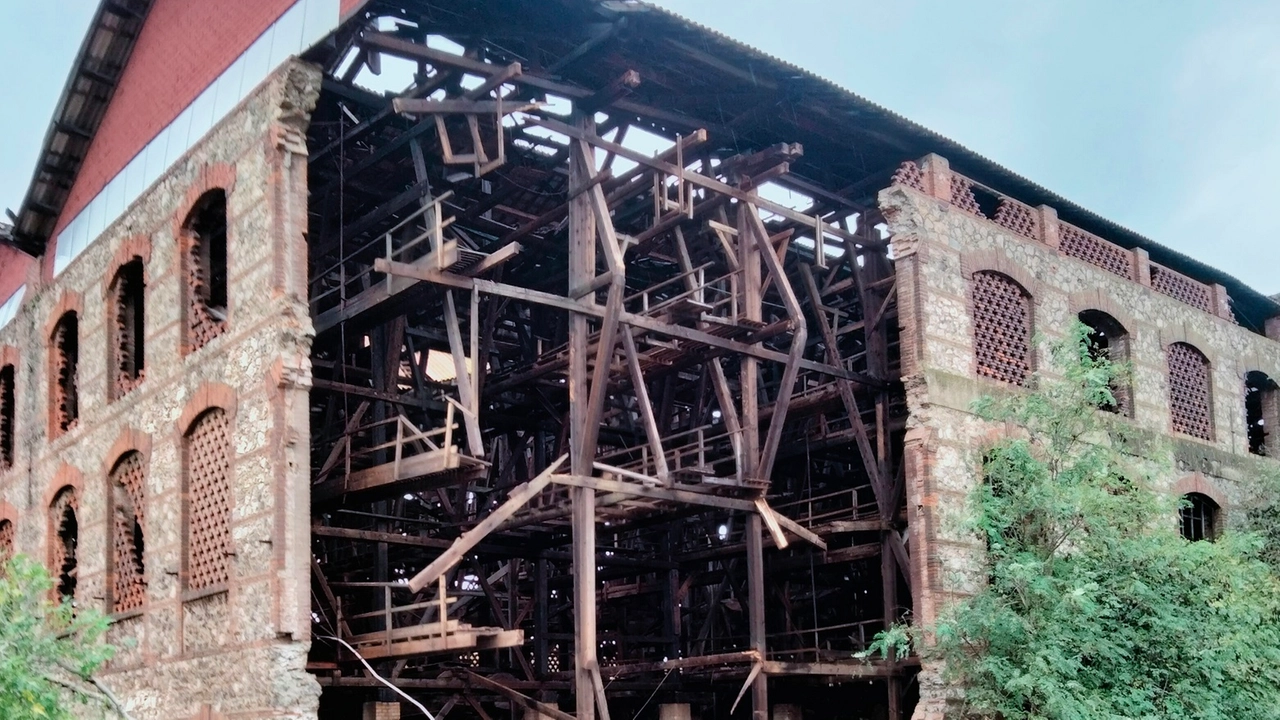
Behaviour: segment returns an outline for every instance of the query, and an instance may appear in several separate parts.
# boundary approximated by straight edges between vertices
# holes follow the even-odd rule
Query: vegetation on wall
[[[56,603],[51,600],[53,581],[43,567],[24,556],[17,556],[0,568],[0,718],[7,720],[70,720],[77,716],[75,709],[94,708],[118,717],[127,717],[108,689],[93,676],[113,655],[115,649],[102,641],[109,622],[100,612],[74,607],[69,599]]]
[[[1157,487],[1155,472],[1170,465],[1167,451],[1131,436],[1125,423],[1095,409],[1115,402],[1110,390],[1126,372],[1090,352],[1087,328],[1078,324],[1064,341],[1051,345],[1055,377],[1041,377],[1034,391],[979,401],[974,410],[987,421],[1005,423],[1004,438],[983,450],[984,481],[973,490],[963,523],[988,546],[983,574],[972,579],[974,595],[947,608],[931,628],[892,628],[878,637],[872,652],[902,656],[913,644],[940,669],[946,681],[965,687],[963,716],[1010,720],[1244,720],[1280,718],[1280,525],[1274,478],[1258,477],[1245,482],[1254,492],[1250,507],[1236,509],[1230,525],[1211,542],[1189,542],[1181,537],[1176,522],[1180,499]]]

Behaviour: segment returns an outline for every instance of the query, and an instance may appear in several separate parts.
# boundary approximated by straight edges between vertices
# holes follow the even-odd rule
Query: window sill
[[[130,610],[109,614],[107,618],[111,624],[115,624],[141,617],[145,614],[145,606]]]
[[[222,584],[196,590],[190,590],[182,592],[181,601],[185,603],[196,601],[215,596],[229,593],[229,586],[226,584]]]

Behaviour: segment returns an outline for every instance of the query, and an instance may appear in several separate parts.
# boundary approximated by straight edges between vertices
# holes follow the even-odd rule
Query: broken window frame
[[[136,256],[119,267],[110,287],[111,307],[111,316],[115,321],[108,335],[109,348],[108,367],[112,375],[109,385],[110,400],[121,399],[139,385],[145,376],[145,271],[142,258]]]
[[[1277,453],[1274,449],[1268,447],[1267,438],[1273,433],[1269,432],[1280,422],[1280,391],[1275,380],[1260,371],[1250,371],[1245,374],[1245,394],[1244,399],[1246,426],[1246,444],[1248,452],[1253,455],[1274,457]]]
[[[228,222],[228,192],[222,188],[213,188],[202,195],[193,206],[182,226],[184,257],[184,276],[185,348],[187,352],[194,352],[225,332],[228,322],[229,309]]]
[[[0,473],[11,470],[16,462],[15,452],[16,444],[16,366],[11,364],[0,366]]]
[[[74,487],[68,485],[59,490],[49,506],[49,570],[54,580],[55,586],[53,590],[55,601],[67,598],[75,600],[78,581],[78,557],[79,535],[78,496]]]
[[[141,610],[145,604],[147,588],[145,554],[145,463],[142,454],[134,450],[122,455],[116,462],[108,478],[110,516],[111,520],[108,524],[109,592],[108,612],[117,615]],[[121,569],[127,562],[132,566],[128,574],[129,586],[123,587]],[[124,473],[137,472],[135,487],[126,487]],[[120,533],[128,533],[128,545],[121,545]]]
[[[50,440],[60,436],[75,428],[79,417],[78,378],[79,350],[78,313],[72,309],[63,314],[55,325],[49,340],[49,380]]]

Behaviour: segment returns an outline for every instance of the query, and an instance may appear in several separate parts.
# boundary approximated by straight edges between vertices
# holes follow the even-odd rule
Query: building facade
[[[928,621],[977,582],[982,550],[946,521],[980,477],[978,450],[995,433],[968,410],[977,397],[1020,390],[1048,367],[1043,344],[1078,317],[1135,373],[1119,392],[1112,420],[1171,442],[1176,463],[1161,473],[1170,490],[1195,501],[1182,519],[1188,537],[1212,537],[1275,462],[1280,306],[1231,278],[1104,221],[949,141],[827,83],[644,3],[477,1],[212,3],[130,0],[101,6],[55,118],[28,198],[0,250],[0,555],[22,552],[47,563],[62,595],[109,614],[119,652],[102,677],[137,718],[259,718],[528,717],[938,718],[955,693],[917,660],[866,663],[854,657],[887,622]]]

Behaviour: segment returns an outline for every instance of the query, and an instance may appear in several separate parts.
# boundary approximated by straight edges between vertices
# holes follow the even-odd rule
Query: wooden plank
[[[459,468],[462,462],[456,448],[451,447],[427,452],[401,459],[398,463],[391,462],[354,472],[345,478],[335,478],[315,487],[311,493],[314,500],[325,500],[345,494],[366,491],[407,480],[428,476]]]
[[[754,513],[756,508],[752,501],[666,487],[649,486],[610,479],[576,475],[554,475],[551,481],[556,484],[593,489],[603,492],[613,492],[676,503],[686,503]]]
[[[513,515],[549,483],[553,474],[568,456],[562,456],[535,478],[513,489],[506,501],[487,516],[472,529],[462,534],[449,548],[409,581],[408,586],[413,592],[419,592],[426,586],[435,581],[449,568],[458,562],[486,536]]]

